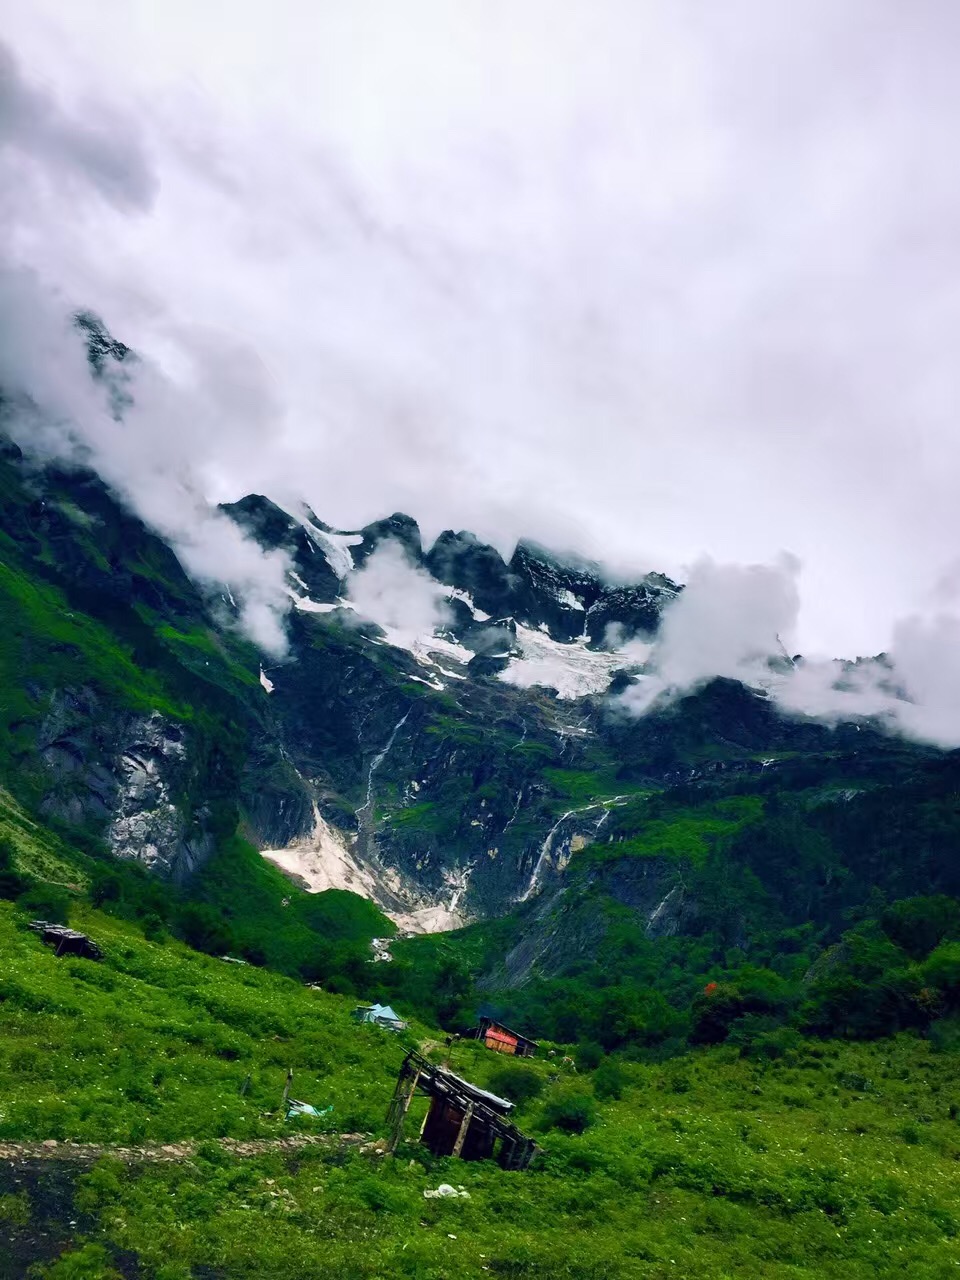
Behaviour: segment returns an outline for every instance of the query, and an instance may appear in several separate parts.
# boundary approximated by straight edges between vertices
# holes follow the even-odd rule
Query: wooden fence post
[[[391,1133],[388,1142],[388,1152],[394,1152],[400,1140],[406,1115],[413,1098],[421,1074],[422,1068],[418,1066],[411,1080],[409,1087],[401,1098],[398,1096],[402,1081],[398,1082],[397,1093],[395,1100],[396,1106]]]
[[[452,1156],[456,1158],[460,1156],[470,1124],[473,1118],[474,1108],[472,1104],[468,1104],[463,1116],[456,1140],[452,1152]]]

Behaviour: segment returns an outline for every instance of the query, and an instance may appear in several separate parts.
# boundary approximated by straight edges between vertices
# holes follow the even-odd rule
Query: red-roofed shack
[[[538,1047],[537,1043],[490,1017],[481,1017],[477,1027],[472,1033],[473,1038],[480,1040],[489,1048],[495,1051],[521,1057],[533,1057]]]

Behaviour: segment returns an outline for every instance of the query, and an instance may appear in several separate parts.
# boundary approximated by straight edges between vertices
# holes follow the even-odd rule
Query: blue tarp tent
[[[403,1030],[407,1025],[395,1012],[390,1006],[386,1006],[376,1003],[370,1006],[362,1006],[354,1010],[354,1018],[360,1022],[369,1023],[397,1031]]]

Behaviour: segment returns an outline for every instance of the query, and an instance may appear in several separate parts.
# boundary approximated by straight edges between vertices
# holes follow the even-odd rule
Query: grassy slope
[[[0,786],[0,839],[5,840],[12,851],[16,870],[35,876],[46,883],[82,890],[88,882],[92,860],[60,840],[49,828],[32,818],[8,791]]]
[[[210,1147],[188,1164],[125,1170],[108,1160],[75,1180],[58,1244],[95,1242],[108,1250],[87,1272],[60,1267],[61,1274],[109,1275],[107,1257],[139,1258],[142,1276],[177,1277],[454,1276],[748,1276],[953,1275],[960,1213],[960,1060],[914,1037],[865,1045],[807,1042],[778,1062],[751,1062],[722,1047],[658,1065],[625,1065],[622,1100],[601,1102],[597,1123],[580,1138],[550,1131],[542,1164],[525,1175],[506,1174],[491,1165],[436,1162],[412,1144],[396,1160],[308,1151],[237,1162]],[[16,909],[0,903],[0,1140],[47,1138],[134,1142],[276,1134],[286,1128],[274,1114],[287,1065],[295,1066],[295,1095],[335,1110],[321,1125],[379,1134],[403,1042],[349,1021],[350,1002],[253,968],[227,965],[172,943],[157,946],[123,923],[89,910],[79,921],[107,950],[103,964],[56,958],[18,924]],[[38,1186],[18,1187],[6,1176],[0,1201],[0,1234],[16,1235],[41,1207]],[[549,1083],[552,1062],[533,1063],[547,1091],[519,1114],[522,1127],[537,1130],[544,1102],[571,1090],[592,1091],[589,1075]],[[457,1045],[453,1067],[483,1085],[503,1061],[470,1043]],[[422,1192],[444,1180],[469,1188],[470,1200],[425,1201]],[[424,1103],[416,1102],[408,1126],[414,1135]]]

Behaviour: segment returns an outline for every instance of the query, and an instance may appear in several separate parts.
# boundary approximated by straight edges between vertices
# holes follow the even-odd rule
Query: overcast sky
[[[217,3],[212,0],[32,0],[5,13],[4,35],[14,59],[0,74],[0,149],[7,138],[7,187],[0,194],[7,260],[31,266],[70,303],[86,304],[206,406],[195,427],[170,434],[211,496],[303,495],[326,521],[348,527],[400,508],[418,517],[428,538],[446,526],[469,527],[504,548],[524,534],[629,567],[678,573],[706,552],[722,563],[773,563],[782,550],[800,558],[797,648],[831,654],[874,653],[888,646],[896,619],[955,606],[960,585],[960,170],[959,6],[952,0],[724,0],[539,0]]]

